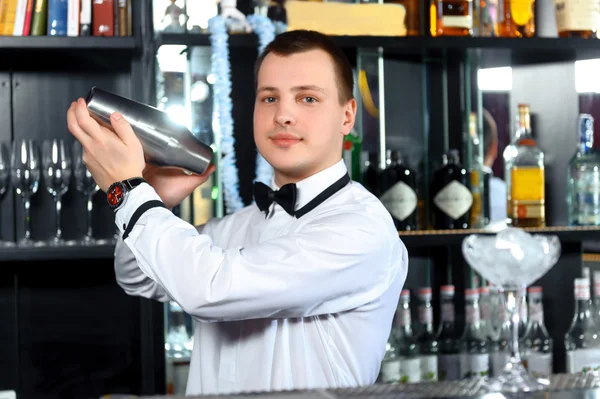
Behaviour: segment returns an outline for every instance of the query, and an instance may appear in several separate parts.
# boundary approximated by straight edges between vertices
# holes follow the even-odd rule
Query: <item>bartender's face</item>
[[[343,104],[340,102],[336,75],[333,62],[328,54],[320,49],[285,56],[281,56],[271,53],[266,56],[257,75],[257,94],[254,112],[254,137],[258,150],[268,163],[274,167],[276,181],[278,185],[301,180],[334,164],[341,159],[343,138],[352,130],[356,111],[356,101],[352,99]]]

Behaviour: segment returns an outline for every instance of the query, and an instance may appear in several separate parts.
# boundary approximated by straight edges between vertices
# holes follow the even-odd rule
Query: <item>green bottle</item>
[[[356,131],[352,130],[345,138],[343,148],[343,153],[342,155],[347,167],[351,179],[362,184],[362,152],[362,140]]]

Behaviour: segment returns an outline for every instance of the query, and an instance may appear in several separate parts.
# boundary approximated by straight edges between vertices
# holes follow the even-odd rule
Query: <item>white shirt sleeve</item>
[[[224,249],[215,246],[209,235],[199,233],[194,227],[163,208],[151,208],[140,217],[125,242],[134,255],[142,272],[159,286],[191,316],[204,321],[221,321],[257,318],[300,317],[341,312],[352,309],[374,300],[384,293],[397,273],[406,273],[408,261],[406,251],[395,231],[383,214],[340,213],[311,221],[299,232],[265,241],[252,247]],[[128,195],[127,203],[117,212],[117,222],[122,229],[137,208],[146,201],[160,199],[150,185],[142,184]]]

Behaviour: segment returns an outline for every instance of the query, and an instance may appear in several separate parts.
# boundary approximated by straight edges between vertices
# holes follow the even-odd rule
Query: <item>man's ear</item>
[[[342,131],[341,131],[344,136],[350,133],[354,126],[356,117],[357,107],[357,101],[353,98],[348,100],[344,107],[344,118],[342,127]]]

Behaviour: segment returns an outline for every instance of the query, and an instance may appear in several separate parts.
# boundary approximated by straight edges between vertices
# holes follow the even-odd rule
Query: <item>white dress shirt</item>
[[[190,395],[278,390],[351,387],[373,384],[378,374],[401,291],[407,275],[408,255],[389,214],[379,200],[359,184],[351,182],[313,210],[298,219],[288,214],[277,204],[272,205],[268,217],[254,204],[221,219],[214,218],[198,229],[163,208],[152,208],[141,216],[124,242],[119,239],[115,255],[115,270],[118,283],[129,294],[165,301],[174,300],[194,319],[194,343],[186,393]],[[300,208],[348,172],[341,160],[333,166],[297,183],[298,195],[296,209]],[[149,184],[143,183],[128,194],[126,202],[116,215],[116,222],[122,233],[131,216],[142,203],[160,198]]]

